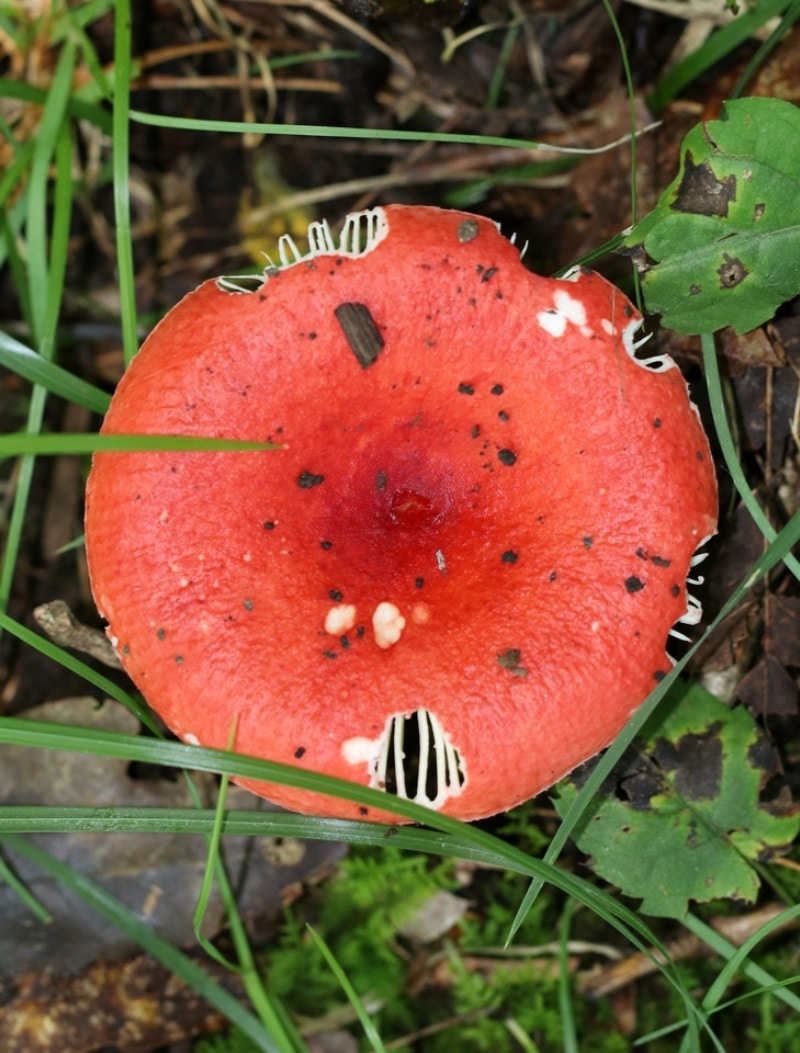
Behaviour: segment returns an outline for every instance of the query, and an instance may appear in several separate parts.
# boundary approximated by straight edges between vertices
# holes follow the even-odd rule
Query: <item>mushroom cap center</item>
[[[335,561],[343,581],[353,588],[367,581],[382,582],[389,596],[397,588],[411,598],[416,576],[428,576],[436,567],[436,551],[461,545],[464,528],[471,535],[470,520],[478,510],[477,495],[469,496],[477,481],[470,474],[462,446],[461,428],[449,429],[420,415],[410,436],[401,429],[378,427],[376,436],[374,422],[367,423],[372,438],[355,449],[348,458],[333,458],[323,469],[326,478],[325,493],[320,492],[320,522],[307,521],[312,538],[320,535],[331,539],[333,549],[324,555],[327,569]]]
[[[398,525],[410,527],[420,527],[431,519],[436,517],[438,511],[436,499],[429,493],[423,493],[421,485],[417,485],[416,489],[405,487],[399,488],[392,494],[390,504],[391,517]]]

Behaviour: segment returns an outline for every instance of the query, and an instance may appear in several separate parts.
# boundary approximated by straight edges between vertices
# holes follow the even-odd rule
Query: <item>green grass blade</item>
[[[22,456],[19,468],[13,506],[6,533],[6,542],[0,567],[0,613],[6,611],[17,561],[32,483],[35,460],[32,456]],[[33,388],[28,414],[27,431],[23,441],[35,441],[37,437],[35,433],[42,427],[47,392],[38,385]],[[7,436],[0,436],[0,444],[7,441]],[[19,450],[11,455],[19,456]]]
[[[630,160],[630,182],[629,186],[631,214],[631,223],[635,224],[637,217],[637,170],[636,113],[636,100],[631,69],[624,37],[611,0],[602,0],[606,15],[613,30],[619,48],[627,95],[631,135],[629,148]]]
[[[234,893],[231,887],[220,850],[225,816],[225,805],[229,776],[225,773],[222,777],[211,831],[207,837],[208,851],[206,866],[193,920],[195,937],[198,943],[210,957],[219,964],[240,976],[253,1006],[281,1053],[297,1053],[306,1049],[284,1012],[280,1010],[265,988],[255,961]],[[200,931],[215,878],[225,911],[239,963],[231,963]],[[190,789],[198,807],[199,801],[190,779]],[[229,751],[235,737],[235,726],[230,734]]]
[[[13,160],[8,164],[6,168],[0,175],[0,203],[5,203],[10,194],[18,190],[22,182],[23,174],[31,162],[33,155],[34,145],[33,141],[29,141],[24,144],[18,146],[15,151]]]
[[[158,732],[158,727],[147,708],[111,680],[55,644],[27,628],[0,611],[0,630],[8,632],[25,644],[41,654],[80,676],[106,695],[123,705],[152,732]]]
[[[573,1003],[573,993],[568,961],[569,955],[569,940],[574,903],[569,899],[563,907],[559,929],[559,947],[558,958],[559,968],[558,991],[558,1002],[563,1034],[562,1043],[564,1053],[579,1053],[579,1048]]]
[[[777,532],[768,519],[751,490],[739,461],[734,440],[728,423],[724,396],[713,334],[702,334],[701,341],[703,360],[712,416],[717,437],[726,466],[739,495],[762,534],[769,542],[773,542],[777,536]],[[786,565],[799,580],[800,578],[800,561],[788,551],[783,558]]]
[[[20,247],[19,235],[24,219],[24,209],[26,204],[27,188],[24,184],[20,188],[20,195],[10,212],[3,209],[0,215],[0,267],[8,265],[11,281],[16,293],[21,316],[30,331],[32,329],[31,320],[32,312],[28,288],[26,267]],[[19,178],[24,183],[23,169],[20,169]]]
[[[0,365],[32,383],[40,385],[49,392],[86,408],[95,413],[104,414],[108,408],[110,397],[106,392],[42,357],[10,335],[0,332]]]
[[[246,440],[218,438],[201,436],[143,434],[131,435],[86,433],[68,434],[64,433],[33,435],[19,433],[0,437],[0,458],[27,455],[45,456],[84,455],[99,452],[109,453],[170,451],[175,452],[229,452],[233,453],[273,451],[280,448],[271,443]]]
[[[343,842],[370,847],[383,847],[391,840],[392,845],[412,852],[467,859],[484,865],[530,875],[531,866],[508,860],[500,842],[496,848],[479,847],[460,836],[445,835],[433,830],[415,827],[396,827],[379,824],[296,815],[291,813],[248,810],[225,811],[222,832],[227,835],[261,836]],[[63,833],[74,831],[89,833],[136,832],[140,833],[209,834],[216,819],[216,810],[200,809],[118,806],[111,808],[47,805],[8,805],[0,809],[0,833]]]
[[[628,136],[603,146],[588,148],[557,145],[538,141],[465,133],[444,133],[391,129],[293,124],[289,125],[267,123],[211,120],[167,116],[131,109],[130,120],[152,127],[165,127],[192,131],[229,133],[240,135],[245,133],[286,136],[382,140],[397,142],[431,142],[447,144],[504,147],[514,147],[524,151],[541,151],[578,156],[602,154],[628,141]],[[657,126],[654,124],[639,130],[639,135]]]
[[[107,134],[111,134],[112,126],[111,115],[103,107],[72,95],[67,102],[67,111],[70,119],[87,121]],[[0,98],[9,98],[42,105],[46,103],[48,96],[48,91],[25,82],[0,77]],[[26,145],[34,146],[32,142]]]
[[[506,29],[488,87],[485,104],[486,109],[493,110],[498,106],[509,61],[521,33],[521,23],[519,19],[515,19]]]
[[[94,45],[87,32],[87,27],[115,7],[117,0],[102,0],[102,3],[85,3],[76,10],[68,8],[63,12],[68,23],[66,32],[78,42],[84,66],[91,75],[94,98],[111,99],[111,89]],[[81,90],[86,93],[87,85]]]
[[[58,305],[49,304],[45,293],[50,287],[50,268],[48,264],[47,251],[50,240],[48,229],[48,189],[51,167],[60,140],[75,69],[76,51],[74,43],[68,42],[60,53],[42,114],[42,119],[35,141],[28,187],[28,211],[25,235],[27,248],[29,297],[32,311],[32,330],[35,344],[40,347],[45,331],[45,319]]]
[[[800,917],[800,905],[795,905],[765,923],[736,949],[714,930],[693,916],[689,916],[687,927],[718,954],[728,960],[704,996],[701,1006],[710,1013],[718,1008],[723,995],[740,970],[762,985],[766,984],[775,991],[775,995],[796,1011],[800,1013],[800,997],[777,986],[778,982],[754,963],[749,961],[750,956],[759,943],[775,930],[790,921]]]
[[[762,42],[754,54],[747,62],[728,98],[736,99],[742,96],[748,83],[784,38],[787,32],[800,18],[800,0],[793,0],[777,25],[770,33],[767,39]]]
[[[229,776],[227,774],[222,776],[218,793],[218,800],[214,815],[214,821],[208,839],[208,854],[202,882],[193,916],[193,928],[196,941],[208,955],[224,967],[236,971],[240,971],[239,966],[229,962],[205,936],[202,932],[202,925],[213,888],[215,872],[224,865],[220,855],[220,849]],[[229,748],[233,745],[233,738],[230,739]]]
[[[71,155],[67,147],[68,127],[66,109],[75,70],[76,47],[68,41],[60,52],[34,144],[25,199],[25,241],[27,257],[27,299],[30,315],[29,321],[34,345],[45,360],[52,357],[56,321],[59,313],[70,215],[65,206],[71,195]],[[11,591],[32,481],[34,462],[31,457],[24,457],[20,465],[0,572],[0,611],[5,611]],[[28,413],[27,431],[33,435],[41,429],[47,392],[41,386],[34,386]],[[48,192],[51,170],[54,160],[56,165],[57,200],[53,215],[53,229],[48,233],[48,220],[51,209]],[[54,252],[52,266],[47,254],[51,243]]]
[[[374,1023],[366,1010],[362,1001],[345,972],[323,938],[312,926],[308,924],[307,928],[314,942],[340,985],[352,1007],[362,1027],[368,1042],[375,1053],[386,1053],[386,1048]]]
[[[138,328],[134,290],[135,282],[130,217],[129,108],[130,104],[131,22],[130,0],[117,0],[115,23],[114,50],[113,111],[113,154],[112,158],[117,261],[123,346],[125,362],[129,363],[138,349]]]
[[[52,215],[49,245],[50,252],[47,267],[48,284],[44,287],[45,303],[41,313],[42,329],[42,339],[39,349],[41,356],[49,362],[55,353],[56,333],[63,295],[69,246],[69,240],[72,217],[73,191],[72,163],[73,157],[72,127],[66,119],[61,125],[55,146],[55,177],[50,211]]]
[[[13,869],[0,853],[0,882],[4,883],[13,892],[36,919],[43,924],[49,924],[52,920],[52,916],[44,906],[17,876]]]
[[[783,915],[764,926],[740,948],[736,947],[710,926],[692,914],[688,914],[684,919],[685,927],[696,936],[727,963],[702,1003],[704,1010],[716,1012],[723,1011],[733,1003],[715,1004],[712,1008],[708,1002],[715,1001],[739,969],[759,986],[759,990],[741,996],[734,1001],[741,1001],[767,990],[796,1012],[800,1012],[800,998],[787,989],[788,984],[797,983],[797,978],[779,982],[760,966],[747,960],[747,955],[767,931],[786,918],[788,911]],[[634,1046],[643,1045],[673,1033],[683,1026],[681,1022],[675,1022],[668,1026],[642,1036],[635,1041]],[[722,1053],[726,1052],[714,1035],[715,1047]]]
[[[790,4],[791,0],[760,0],[755,5],[744,10],[734,19],[713,33],[703,45],[693,50],[667,73],[657,85],[648,100],[651,109],[657,113],[676,97],[684,87],[749,39],[765,24],[771,19],[782,14]]]

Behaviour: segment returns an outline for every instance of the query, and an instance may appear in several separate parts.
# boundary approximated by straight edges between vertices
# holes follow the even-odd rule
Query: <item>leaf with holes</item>
[[[632,768],[616,778],[615,793],[595,797],[573,836],[581,850],[590,855],[593,869],[627,895],[642,899],[641,909],[650,915],[682,917],[691,900],[702,902],[724,897],[754,901],[760,881],[750,862],[767,858],[794,840],[800,828],[800,816],[779,814],[761,803],[761,790],[773,769],[770,749],[753,719],[743,706],[730,710],[700,686],[690,687],[650,732]],[[558,784],[554,803],[563,816],[577,795],[578,787],[569,779]]]
[[[800,292],[800,108],[774,98],[752,98],[726,103],[719,120],[703,122],[692,129],[682,142],[680,172],[663,194],[656,208],[632,229],[621,250],[633,258],[641,275],[648,310],[661,314],[664,324],[685,333],[695,334],[732,326],[740,332],[752,330],[770,318],[780,304]]]

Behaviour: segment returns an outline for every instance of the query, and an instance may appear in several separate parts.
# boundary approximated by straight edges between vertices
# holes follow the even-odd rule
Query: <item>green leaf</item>
[[[662,315],[663,323],[684,333],[697,334],[731,326],[740,331],[752,330],[770,318],[781,303],[800,292],[800,108],[774,98],[751,98],[726,103],[720,119],[695,125],[682,142],[680,171],[652,212],[632,228],[623,251],[633,257],[640,272],[648,310]]]
[[[794,840],[800,828],[800,817],[773,814],[759,800],[766,774],[760,764],[763,760],[763,740],[758,726],[744,707],[730,709],[702,688],[697,685],[686,690],[647,735],[635,768],[618,782],[616,795],[596,796],[581,825],[572,834],[581,850],[591,856],[592,869],[630,896],[641,899],[644,914],[682,918],[690,901],[704,902],[722,897],[754,901],[760,880],[750,862],[766,858]],[[579,791],[575,783],[567,779],[558,785],[555,806],[563,816]]]

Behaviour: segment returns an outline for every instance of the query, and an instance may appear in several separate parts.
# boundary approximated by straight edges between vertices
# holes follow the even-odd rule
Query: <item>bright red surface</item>
[[[208,281],[174,308],[149,338],[120,384],[104,427],[105,432],[207,435],[273,441],[283,448],[266,452],[98,454],[89,482],[86,527],[92,587],[127,670],[153,707],[177,733],[223,749],[235,717],[239,750],[368,783],[367,765],[346,762],[341,744],[355,737],[378,738],[391,715],[424,706],[437,715],[462,759],[467,784],[442,810],[466,819],[504,810],[543,789],[610,741],[670,665],[664,650],[669,628],[686,610],[684,582],[694,548],[715,528],[716,489],[708,445],[678,369],[654,372],[631,360],[618,335],[637,316],[622,293],[594,274],[556,283],[525,271],[514,248],[484,219],[471,242],[457,238],[464,213],[389,207],[390,234],[361,258],[321,256],[272,275],[259,293],[227,293]],[[365,303],[385,343],[375,362],[362,369],[333,314],[337,305]],[[264,795],[295,810],[359,817],[358,806],[277,786],[261,786]],[[536,320],[561,290],[587,307],[585,327],[567,320],[563,336],[553,337]],[[383,650],[372,637],[371,614],[383,600],[395,604],[408,621],[398,644]],[[326,614],[337,602],[357,606],[357,624],[342,640],[323,631]],[[428,621],[418,625],[411,614],[419,603],[428,605]],[[518,669],[497,659],[517,650]]]

